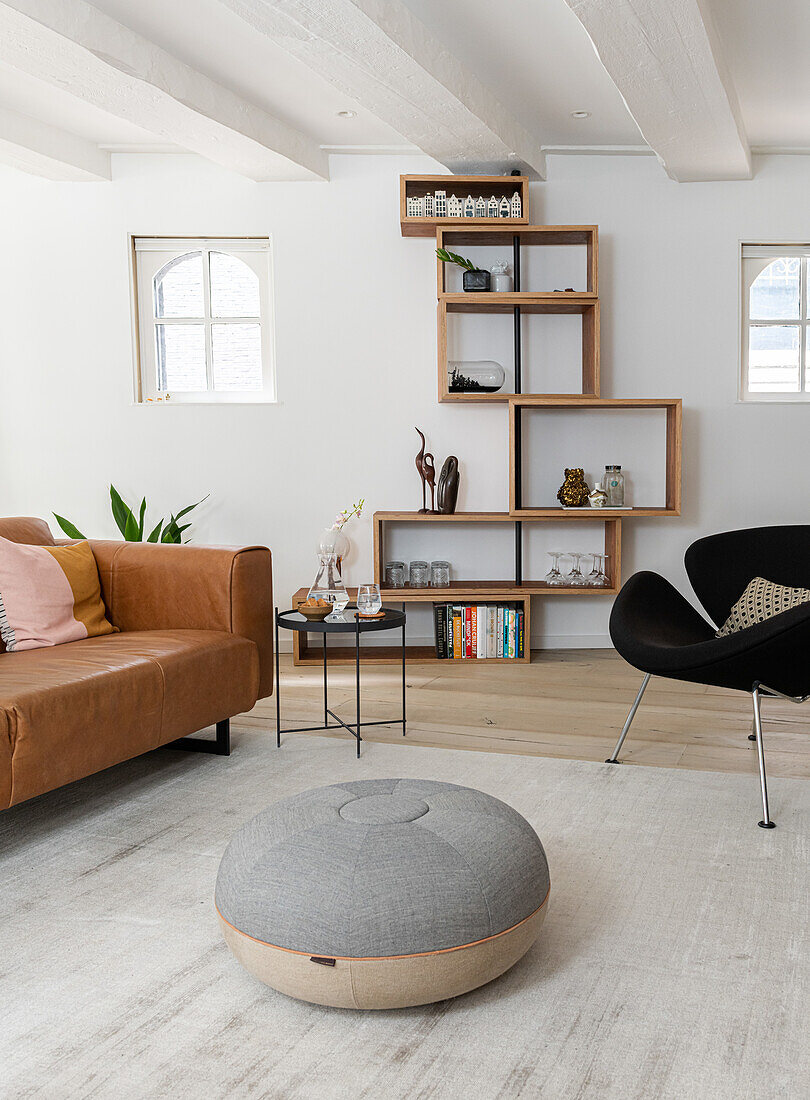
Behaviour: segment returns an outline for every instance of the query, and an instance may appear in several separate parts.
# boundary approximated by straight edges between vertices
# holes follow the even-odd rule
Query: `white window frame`
[[[159,405],[174,404],[251,404],[276,402],[275,353],[275,330],[273,310],[272,245],[270,237],[233,238],[201,237],[180,238],[130,235],[131,279],[133,295],[133,333],[135,368],[135,401],[139,404]],[[227,323],[255,322],[257,318],[215,318],[211,316],[210,299],[209,256],[212,251],[224,252],[248,263],[259,279],[262,376],[262,390],[244,391],[218,391],[213,389],[212,375],[211,325],[221,320]],[[159,391],[158,386],[156,324],[205,323],[207,389],[199,391]],[[154,314],[153,278],[171,259],[193,252],[203,252],[204,318],[157,318]]]
[[[741,241],[739,253],[740,312],[738,400],[744,403],[775,403],[792,404],[810,403],[810,384],[807,373],[810,356],[808,352],[808,338],[810,334],[810,311],[807,306],[810,299],[810,243],[779,241],[759,242]],[[751,325],[797,326],[801,328],[799,362],[801,389],[794,392],[776,391],[772,392],[762,391],[750,392],[748,388],[749,330]],[[750,288],[757,275],[773,261],[782,258],[800,258],[800,316],[796,319],[750,319]],[[761,270],[752,275],[750,269],[756,266]]]

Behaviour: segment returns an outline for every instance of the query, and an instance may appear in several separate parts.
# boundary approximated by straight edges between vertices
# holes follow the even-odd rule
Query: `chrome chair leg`
[[[748,740],[754,742],[757,740],[756,733],[756,724],[755,720],[752,720],[752,732],[748,736]]]
[[[763,812],[763,819],[758,822],[759,827],[766,829],[775,828],[775,824],[770,818],[768,802],[766,773],[765,764],[761,714],[761,698],[759,685],[752,691],[753,711],[753,716],[758,758]]]
[[[645,675],[637,695],[624,724],[621,734],[615,747],[612,756],[604,761],[607,763],[619,763],[618,755],[623,745],[648,684],[651,678],[651,673]]]

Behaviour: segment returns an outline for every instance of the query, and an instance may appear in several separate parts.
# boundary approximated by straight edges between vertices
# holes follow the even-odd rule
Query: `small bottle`
[[[620,508],[625,506],[625,487],[624,476],[620,465],[605,466],[605,472],[604,487],[607,494],[607,506]]]
[[[604,508],[608,502],[608,498],[607,494],[598,481],[589,495],[589,500],[591,508]]]

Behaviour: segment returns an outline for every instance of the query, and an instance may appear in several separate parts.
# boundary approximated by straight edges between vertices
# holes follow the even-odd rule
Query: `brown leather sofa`
[[[270,550],[258,546],[241,549],[91,541],[109,619],[122,633],[17,653],[6,653],[0,641],[0,810],[218,723],[221,751],[227,751],[227,719],[250,708],[273,691],[272,574]],[[0,519],[0,536],[21,544],[54,545],[48,525],[36,518]],[[203,747],[213,743],[193,738],[181,747]]]

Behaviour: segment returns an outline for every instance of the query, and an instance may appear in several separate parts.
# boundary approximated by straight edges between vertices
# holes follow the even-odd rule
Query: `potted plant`
[[[443,263],[451,263],[461,267],[463,271],[463,288],[465,292],[490,291],[490,272],[479,268],[470,260],[443,248],[436,248],[436,254]]]

